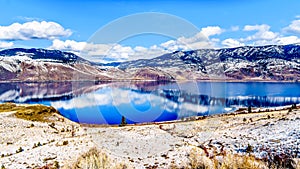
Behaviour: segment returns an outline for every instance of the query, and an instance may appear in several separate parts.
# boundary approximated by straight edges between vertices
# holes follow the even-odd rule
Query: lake
[[[93,124],[120,124],[123,115],[126,119],[127,123],[137,123],[167,121],[181,119],[187,117],[209,115],[231,112],[241,107],[272,107],[290,105],[296,103],[300,103],[300,83],[262,82],[183,82],[164,83],[145,81],[137,81],[135,82],[116,82],[106,83],[84,82],[35,83],[0,83],[0,102],[35,103],[52,106],[59,110],[62,115],[75,122]]]

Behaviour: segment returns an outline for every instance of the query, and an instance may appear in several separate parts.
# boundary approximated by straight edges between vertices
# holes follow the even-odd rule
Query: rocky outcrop
[[[169,74],[158,69],[150,68],[141,68],[136,71],[133,77],[133,79],[142,80],[147,80],[164,81],[170,81],[175,79],[170,75]]]

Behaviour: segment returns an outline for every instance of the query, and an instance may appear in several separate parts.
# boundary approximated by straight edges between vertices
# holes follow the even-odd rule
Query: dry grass
[[[300,169],[300,159],[295,159],[296,164],[296,168],[299,169]]]
[[[2,112],[15,111],[13,110],[17,107],[16,104],[12,103],[2,103],[4,104],[0,104],[0,112]]]
[[[186,165],[186,168],[197,169],[267,169],[267,167],[264,162],[255,158],[256,157],[246,155],[242,156],[236,155],[229,153],[224,153],[221,155],[219,155],[211,157],[207,157],[207,156],[203,150],[198,148],[193,148],[190,153],[189,156],[189,163],[187,167]]]
[[[3,112],[15,112],[15,116],[18,118],[19,118],[31,121],[38,121],[47,122],[51,121],[50,118],[54,113],[59,114],[59,113],[55,108],[42,105],[19,105],[12,103],[2,103],[4,104],[0,104],[0,113]]]
[[[87,152],[79,157],[77,160],[73,165],[65,167],[65,169],[124,169],[131,168],[126,165],[121,163],[117,163],[111,160],[105,153],[101,152],[97,149],[96,148],[92,148]]]
[[[238,155],[224,152],[224,153],[218,155],[214,155],[210,157],[207,157],[207,155],[202,149],[198,148],[193,148],[190,153],[189,156],[189,164],[184,168],[199,169],[300,169],[300,159],[294,159],[290,162],[287,162],[283,164],[279,164],[274,161],[270,162],[266,162],[256,158],[254,156],[250,155]],[[180,167],[176,167],[172,166],[172,168],[178,168]]]
[[[264,162],[261,161],[252,156],[250,156],[246,155],[242,156],[230,154],[228,155],[223,157],[224,159],[222,163],[221,164],[220,168],[223,169],[266,169],[267,167]]]

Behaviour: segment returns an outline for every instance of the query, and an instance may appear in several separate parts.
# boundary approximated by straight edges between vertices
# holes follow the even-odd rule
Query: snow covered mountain
[[[74,54],[57,50],[35,49],[30,49],[17,48],[13,49],[9,49],[0,51],[0,81],[60,81],[83,80],[106,80],[110,78],[102,74],[102,70],[97,67],[92,63],[88,61],[81,58]]]
[[[66,62],[71,63],[76,61],[79,57],[72,53],[64,52],[57,50],[36,49],[35,49],[13,48],[15,49],[9,49],[0,51],[0,56],[6,57],[17,56],[23,57],[27,57],[31,59],[42,60],[46,61],[59,62]]]
[[[293,44],[291,45],[247,46],[235,48],[221,49],[203,49],[188,51],[178,51],[160,56],[152,59],[142,59],[128,62],[104,64],[90,62],[74,54],[57,50],[35,49],[27,49],[17,48],[0,51],[0,81],[56,81],[93,80],[97,81],[118,80],[157,80],[161,81],[180,80],[262,80],[289,81],[300,81],[300,45]]]
[[[252,46],[248,46],[235,48],[221,49],[203,49],[188,51],[178,51],[168,54],[166,54],[150,60],[143,59],[135,61],[120,63],[118,67],[125,70],[136,68],[141,68],[150,67],[158,69],[170,75],[175,79],[236,79],[243,80],[241,79],[258,80],[300,80],[300,45],[293,44],[295,45],[283,45],[285,46],[278,45],[260,46],[256,47]]]

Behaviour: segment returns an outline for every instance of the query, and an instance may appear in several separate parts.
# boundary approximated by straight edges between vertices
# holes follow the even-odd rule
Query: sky
[[[47,0],[0,0],[0,49],[5,49],[18,47],[55,49],[65,51],[72,52],[90,60],[103,62],[135,60],[141,58],[150,58],[178,50],[185,50],[209,48],[229,48],[248,45],[256,46],[267,45],[279,45],[300,43],[300,0],[188,0],[184,1],[172,0],[154,0],[150,1],[130,0]]]

